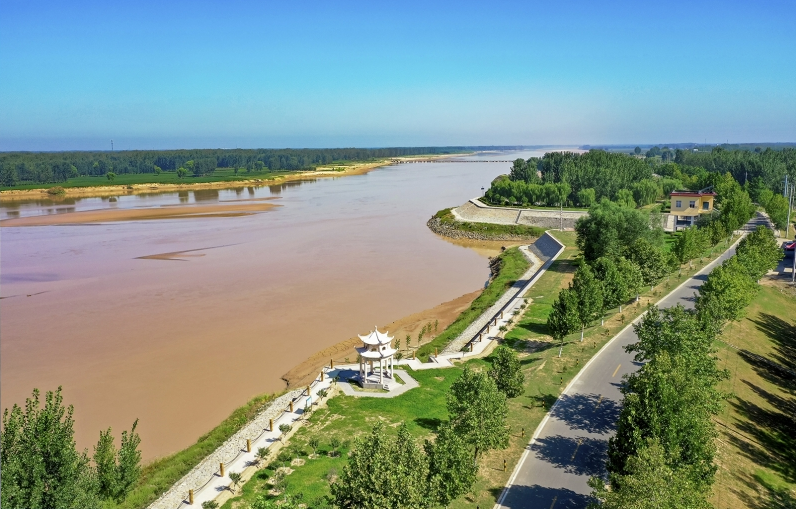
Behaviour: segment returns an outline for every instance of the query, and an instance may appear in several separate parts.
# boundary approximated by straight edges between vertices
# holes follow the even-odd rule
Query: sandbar
[[[48,226],[123,221],[220,217],[229,217],[249,215],[270,210],[279,205],[271,203],[244,203],[228,202],[223,204],[209,205],[184,205],[149,208],[114,209],[103,209],[13,218],[0,221],[0,227]]]

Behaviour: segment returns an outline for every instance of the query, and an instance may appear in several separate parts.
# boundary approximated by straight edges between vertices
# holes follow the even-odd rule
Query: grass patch
[[[170,456],[156,460],[143,467],[139,481],[121,504],[115,507],[122,508],[137,509],[146,507],[192,469],[207,456],[214,451],[262,410],[264,406],[274,399],[274,395],[262,395],[254,398],[243,406],[233,411],[231,415],[211,431],[199,438],[195,444]]]
[[[722,334],[718,347],[719,367],[729,371],[731,377],[721,385],[720,389],[732,395],[727,401],[722,413],[716,418],[719,435],[717,461],[719,468],[712,502],[719,508],[743,508],[794,507],[783,502],[789,497],[792,505],[796,496],[796,437],[793,418],[796,413],[796,359],[796,299],[785,292],[783,287],[764,284],[747,309],[745,318],[729,324]]]
[[[425,362],[435,349],[442,349],[451,341],[460,335],[474,320],[495,303],[522,275],[529,268],[530,263],[517,247],[506,249],[499,257],[501,265],[498,275],[489,284],[480,295],[476,298],[468,309],[464,311],[439,335],[430,342],[423,345],[417,351],[417,357]]]
[[[451,208],[447,208],[439,211],[433,217],[439,219],[440,223],[450,228],[465,232],[477,233],[486,236],[495,236],[493,237],[508,235],[521,237],[535,238],[541,236],[546,229],[537,227],[525,225],[513,224],[508,225],[476,222],[457,221],[451,212]]]

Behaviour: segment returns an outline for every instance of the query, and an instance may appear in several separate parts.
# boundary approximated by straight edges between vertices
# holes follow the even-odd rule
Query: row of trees
[[[652,177],[652,170],[650,164],[626,154],[610,153],[600,150],[592,150],[582,154],[567,152],[549,152],[541,158],[531,158],[526,161],[519,159],[514,162],[508,177],[510,181],[532,184],[569,184],[570,192],[567,197],[567,202],[578,203],[578,193],[585,189],[593,189],[595,193],[595,201],[604,198],[614,198],[620,189],[631,189],[633,184]]]
[[[436,430],[434,440],[426,440],[422,448],[418,446],[405,425],[401,425],[395,438],[388,436],[382,423],[377,424],[368,436],[357,438],[349,459],[339,480],[330,487],[335,506],[341,509],[395,509],[446,506],[453,500],[471,489],[478,471],[478,459],[489,450],[507,447],[509,438],[507,397],[515,397],[523,393],[524,379],[516,354],[509,348],[500,346],[493,355],[493,366],[487,373],[476,371],[467,366],[457,380],[451,385],[447,400],[449,419]]]
[[[558,184],[548,183],[544,184],[528,183],[521,181],[513,181],[504,176],[495,180],[483,198],[487,203],[498,205],[534,205],[556,207],[566,203],[571,191],[569,184]]]
[[[717,367],[713,343],[726,320],[738,320],[757,290],[756,279],[775,267],[782,255],[771,230],[762,226],[741,241],[735,255],[713,271],[700,289],[695,310],[687,310],[680,305],[665,310],[651,309],[635,328],[639,341],[628,346],[626,351],[635,353],[635,361],[645,363],[639,371],[628,376],[622,390],[624,398],[616,436],[609,441],[609,488],[600,477],[590,481],[595,497],[604,508],[647,507],[672,507],[709,508],[708,495],[717,468],[714,463],[716,431],[712,419],[720,410],[725,395],[717,390],[717,384],[729,375]]]
[[[524,206],[533,205],[542,206],[577,205],[581,207],[590,207],[599,201],[597,190],[591,187],[581,189],[574,194],[569,183],[543,183],[527,182],[523,180],[512,180],[510,176],[500,176],[492,182],[490,189],[485,193],[484,201],[493,205],[520,205]],[[631,208],[652,204],[672,191],[682,187],[681,181],[666,178],[662,179],[645,179],[630,185],[629,189],[619,189],[611,198],[619,204]]]
[[[19,183],[40,183],[63,182],[76,176],[103,176],[111,172],[117,175],[131,173],[157,173],[156,168],[165,171],[176,171],[183,167],[190,173],[204,175],[216,168],[242,168],[253,170],[287,171],[309,169],[322,165],[346,161],[360,161],[409,155],[450,153],[463,150],[461,147],[399,147],[395,148],[367,149],[350,148],[330,149],[223,149],[114,151],[46,152],[12,152],[0,154],[0,185],[13,186]],[[188,161],[194,161],[194,167],[187,166]]]
[[[95,447],[93,457],[89,458],[87,451],[78,452],[74,438],[73,406],[65,407],[60,386],[55,392],[46,392],[44,408],[40,408],[40,392],[35,389],[23,408],[15,404],[10,410],[4,409],[0,434],[0,507],[12,509],[42,509],[63,508],[88,509],[101,507],[105,501],[121,502],[139,478],[140,471],[140,438],[136,431],[138,420],[134,423],[131,430],[122,432],[119,449],[117,451],[111,428],[101,432],[99,441]]]

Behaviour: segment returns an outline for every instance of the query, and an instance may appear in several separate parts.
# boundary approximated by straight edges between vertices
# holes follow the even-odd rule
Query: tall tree
[[[590,266],[586,263],[582,263],[576,271],[570,287],[576,296],[578,304],[577,309],[578,317],[578,321],[581,328],[581,341],[583,341],[585,328],[587,327],[600,316],[603,311],[603,292],[601,282],[595,278],[594,274]]]
[[[641,271],[642,279],[644,285],[651,286],[655,285],[665,277],[668,272],[667,256],[662,250],[656,247],[645,238],[638,238],[626,250],[626,257],[638,266]]]
[[[604,200],[590,208],[588,216],[581,217],[576,224],[577,244],[587,261],[593,261],[603,256],[612,256],[616,257],[622,255],[625,249],[637,239],[651,235],[648,217],[640,211],[620,206],[608,200]]]
[[[741,240],[736,249],[736,256],[738,260],[746,269],[749,274],[754,280],[758,280],[769,271],[775,268],[783,256],[783,252],[779,247],[772,231],[766,227],[761,225],[754,231]]]
[[[473,463],[476,464],[479,457],[483,452],[493,449],[507,447],[509,438],[507,422],[508,410],[506,399],[506,395],[500,391],[492,378],[481,372],[477,372],[466,366],[463,372],[451,386],[447,401],[447,405],[453,430],[461,436],[465,442],[473,448]]]
[[[427,493],[428,464],[425,457],[414,443],[404,425],[399,430],[399,437],[394,440],[387,436],[383,423],[377,423],[368,436],[357,438],[349,458],[338,481],[331,485],[331,494],[336,506],[341,509],[402,509],[408,507],[428,507],[430,503]]]
[[[560,342],[559,356],[560,358],[563,347],[563,338],[575,331],[579,324],[578,307],[578,300],[576,294],[570,289],[562,289],[557,298],[552,305],[552,309],[547,319],[547,327],[550,334],[555,340]]]
[[[97,482],[86,453],[80,453],[76,450],[74,438],[73,406],[64,406],[60,387],[55,392],[46,392],[44,408],[40,407],[40,392],[35,388],[32,397],[27,399],[24,409],[15,404],[10,411],[5,408],[0,436],[0,483],[0,504],[3,508],[36,509],[67,508],[89,508],[101,506],[97,495]]]
[[[436,433],[436,438],[433,443],[426,441],[425,450],[429,460],[429,495],[434,504],[446,507],[451,501],[467,492],[475,482],[477,473],[477,466],[473,463],[471,449],[449,424],[443,424]]]
[[[757,286],[737,257],[733,256],[712,271],[702,286],[696,300],[696,308],[702,318],[722,323],[729,320],[739,320],[743,315],[744,309],[754,297],[757,291]]]
[[[711,509],[712,505],[708,501],[704,492],[691,480],[692,476],[680,469],[674,469],[668,465],[666,452],[656,439],[646,441],[635,456],[628,458],[626,474],[611,474],[611,484],[616,488],[608,489],[603,480],[598,477],[590,479],[589,484],[593,489],[592,496],[599,502],[589,507],[605,509]]]
[[[524,375],[522,372],[520,362],[515,352],[507,346],[502,345],[497,347],[491,356],[492,360],[492,366],[488,372],[489,376],[494,380],[499,390],[503,392],[508,398],[513,398],[521,395],[524,391]]]

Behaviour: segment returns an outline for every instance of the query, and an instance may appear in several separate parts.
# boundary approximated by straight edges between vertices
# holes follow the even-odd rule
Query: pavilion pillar
[[[379,382],[380,384],[383,383],[383,369],[382,365],[383,363],[383,359],[380,358],[379,361]]]

